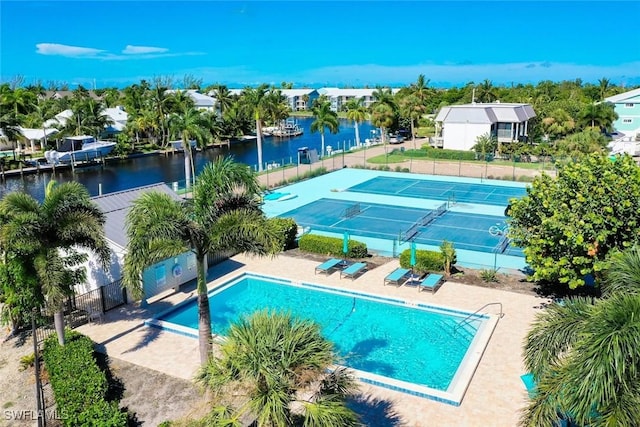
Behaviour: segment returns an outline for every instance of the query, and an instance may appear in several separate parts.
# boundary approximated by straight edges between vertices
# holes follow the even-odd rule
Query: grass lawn
[[[435,162],[443,163],[448,162],[457,162],[460,160],[454,159],[443,159],[424,157],[407,156],[401,153],[396,153],[392,154],[375,156],[367,159],[367,163],[377,164],[400,163],[406,162],[412,159],[412,161]],[[550,162],[541,163],[539,162],[516,162],[515,164],[518,168],[534,170],[554,170],[555,168],[554,164]],[[490,165],[503,166],[513,166],[515,162],[504,160],[496,160],[489,162]],[[463,160],[462,163],[477,164],[485,164],[486,162],[479,160]]]

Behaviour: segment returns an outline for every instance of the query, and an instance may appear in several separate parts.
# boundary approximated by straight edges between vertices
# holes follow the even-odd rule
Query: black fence
[[[65,325],[73,329],[87,323],[91,320],[101,318],[103,314],[111,310],[127,303],[127,298],[126,291],[122,286],[122,281],[118,280],[109,284],[80,295],[69,296],[64,303],[64,315]],[[37,341],[40,344],[49,336],[55,332],[53,317],[49,311],[44,310],[40,325],[35,329]]]

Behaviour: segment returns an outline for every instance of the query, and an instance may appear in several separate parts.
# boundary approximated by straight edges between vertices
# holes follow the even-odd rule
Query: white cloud
[[[74,57],[83,57],[87,58],[96,57],[105,52],[104,50],[60,44],[52,43],[41,43],[36,45],[36,53],[44,55]]]
[[[168,52],[168,48],[153,47],[145,46],[141,46],[127,45],[121,53],[129,55],[148,54],[155,54]]]
[[[204,52],[180,52],[170,53],[167,48],[142,46],[127,45],[122,51],[122,53],[112,53],[104,50],[93,48],[73,46],[53,43],[40,43],[36,45],[36,53],[44,55],[55,56],[61,56],[73,58],[77,58],[103,60],[119,60],[150,59],[185,56],[204,55]]]

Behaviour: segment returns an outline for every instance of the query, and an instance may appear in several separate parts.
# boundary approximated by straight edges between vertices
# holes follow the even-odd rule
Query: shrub
[[[109,402],[105,401],[108,385],[107,378],[98,366],[94,354],[93,342],[87,337],[75,332],[66,332],[66,345],[59,346],[55,333],[44,342],[43,359],[47,370],[59,413],[64,416],[64,426],[88,426],[115,427],[127,425],[127,413],[120,410],[116,402]]]
[[[336,256],[344,256],[343,250],[343,239],[312,234],[306,234],[300,238],[298,244],[301,251]],[[367,256],[367,247],[364,243],[354,240],[349,240],[347,258],[362,258]]]
[[[35,365],[35,353],[31,353],[20,358],[20,366],[18,370],[23,371]]]
[[[491,282],[498,282],[497,275],[497,271],[494,269],[484,269],[480,271],[480,276],[483,281],[488,283]]]
[[[270,224],[274,227],[278,235],[280,251],[284,251],[296,247],[296,239],[298,226],[293,218],[286,218],[274,217],[269,220]]]
[[[444,268],[444,257],[441,252],[425,250],[416,250],[416,265],[413,267],[415,272],[422,274],[435,271],[441,272]],[[400,255],[400,266],[404,268],[411,268],[410,261],[410,249],[405,249]]]
[[[475,152],[471,151],[453,150],[430,148],[430,147],[425,149],[427,157],[434,159],[460,160],[476,160],[476,156]]]

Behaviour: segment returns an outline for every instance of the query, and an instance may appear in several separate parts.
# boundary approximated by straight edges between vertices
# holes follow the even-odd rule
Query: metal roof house
[[[166,194],[175,200],[182,199],[164,183],[155,184],[93,197],[92,200],[106,216],[105,233],[112,254],[110,266],[105,273],[95,258],[90,254],[87,264],[87,283],[76,288],[79,293],[86,292],[114,282],[122,278],[122,272],[128,239],[125,224],[126,217],[134,201],[143,194],[154,191]],[[172,288],[176,288],[180,285],[196,278],[197,274],[195,255],[191,252],[186,252],[174,258],[170,258],[149,267],[143,272],[143,287],[145,299]]]
[[[198,91],[194,89],[186,90],[186,95],[190,97],[193,101],[196,109],[207,111],[215,111],[216,107],[216,101],[213,97],[203,94]],[[182,92],[182,90],[168,90],[165,92],[169,94],[173,93]]]
[[[526,141],[528,137],[528,121],[536,115],[530,104],[502,103],[478,103],[448,106],[442,108],[436,117],[436,135],[432,140],[433,145],[447,149],[466,150],[471,150],[476,143],[476,139],[481,135],[488,134],[496,138],[498,142],[505,143],[521,141]]]
[[[640,87],[620,94],[605,98],[604,101],[614,104],[615,111],[618,115],[618,119],[614,123],[615,129],[627,135],[633,136],[633,134],[640,135]]]

